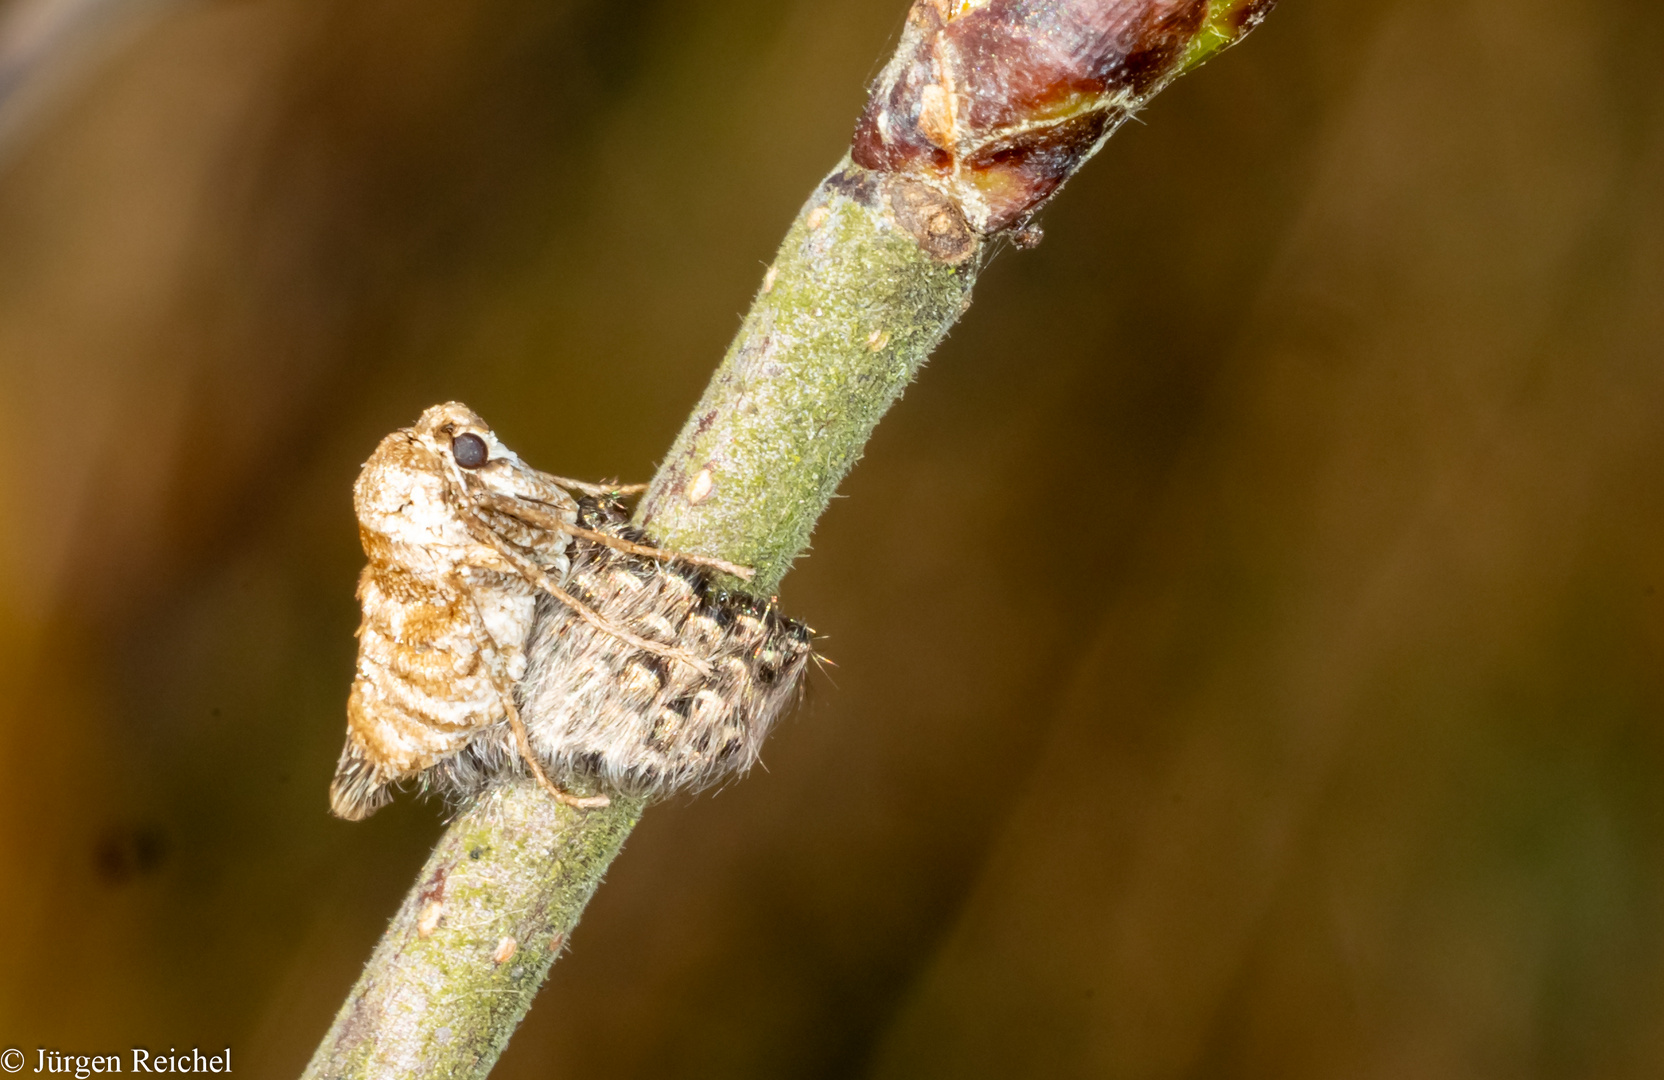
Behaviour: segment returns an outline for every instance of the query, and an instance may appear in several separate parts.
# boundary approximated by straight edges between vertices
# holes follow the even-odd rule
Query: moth
[[[387,803],[402,781],[454,795],[471,795],[503,776],[529,773],[562,802],[581,807],[606,805],[610,792],[656,797],[707,785],[750,768],[773,721],[792,699],[811,652],[808,628],[778,615],[773,604],[715,586],[719,574],[748,579],[750,570],[720,560],[662,551],[627,526],[617,497],[636,489],[589,484],[545,474],[526,465],[466,406],[453,402],[427,409],[414,426],[387,435],[365,464],[353,492],[366,563],[356,592],[362,608],[357,668],[349,696],[347,739],[330,790],[331,810],[343,819],[360,820]]]

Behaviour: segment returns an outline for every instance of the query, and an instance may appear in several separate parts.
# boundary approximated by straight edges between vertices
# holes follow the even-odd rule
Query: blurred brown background
[[[1045,212],[1046,243],[996,259],[969,314],[879,433],[783,593],[836,663],[745,784],[648,813],[497,1071],[499,1077],[1654,1077],[1664,1070],[1664,88],[1651,5],[1635,0],[1286,0],[1254,38],[1160,97]],[[129,7],[120,30],[21,81],[42,91],[0,146],[0,861],[0,1045],[84,1053],[230,1044],[241,1077],[296,1075],[440,829],[441,808],[405,800],[358,826],[324,812],[354,650],[356,543],[348,486],[376,439],[440,399],[467,400],[534,464],[574,476],[646,478],[704,384],[794,209],[841,154],[870,78],[901,25],[904,1],[184,0]]]

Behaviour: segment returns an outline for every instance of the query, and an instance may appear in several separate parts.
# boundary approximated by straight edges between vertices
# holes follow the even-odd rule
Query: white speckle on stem
[[[685,493],[689,505],[696,505],[709,496],[714,487],[714,479],[711,471],[708,467],[701,470],[688,484]]]
[[[439,901],[430,901],[421,911],[417,924],[418,936],[425,939],[431,936],[435,931],[441,919],[443,912],[443,904]]]

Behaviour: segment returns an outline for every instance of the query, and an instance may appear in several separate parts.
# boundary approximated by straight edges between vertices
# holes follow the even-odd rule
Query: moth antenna
[[[603,496],[613,494],[639,494],[646,491],[650,485],[645,483],[624,485],[614,484],[595,484],[544,473],[544,477],[558,486],[572,490],[576,490],[591,496]]]

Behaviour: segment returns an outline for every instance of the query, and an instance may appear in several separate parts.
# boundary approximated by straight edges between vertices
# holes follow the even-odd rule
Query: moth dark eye
[[[485,464],[489,456],[488,447],[484,440],[477,435],[470,433],[464,433],[454,437],[451,444],[454,457],[459,466],[470,469],[475,469]]]

